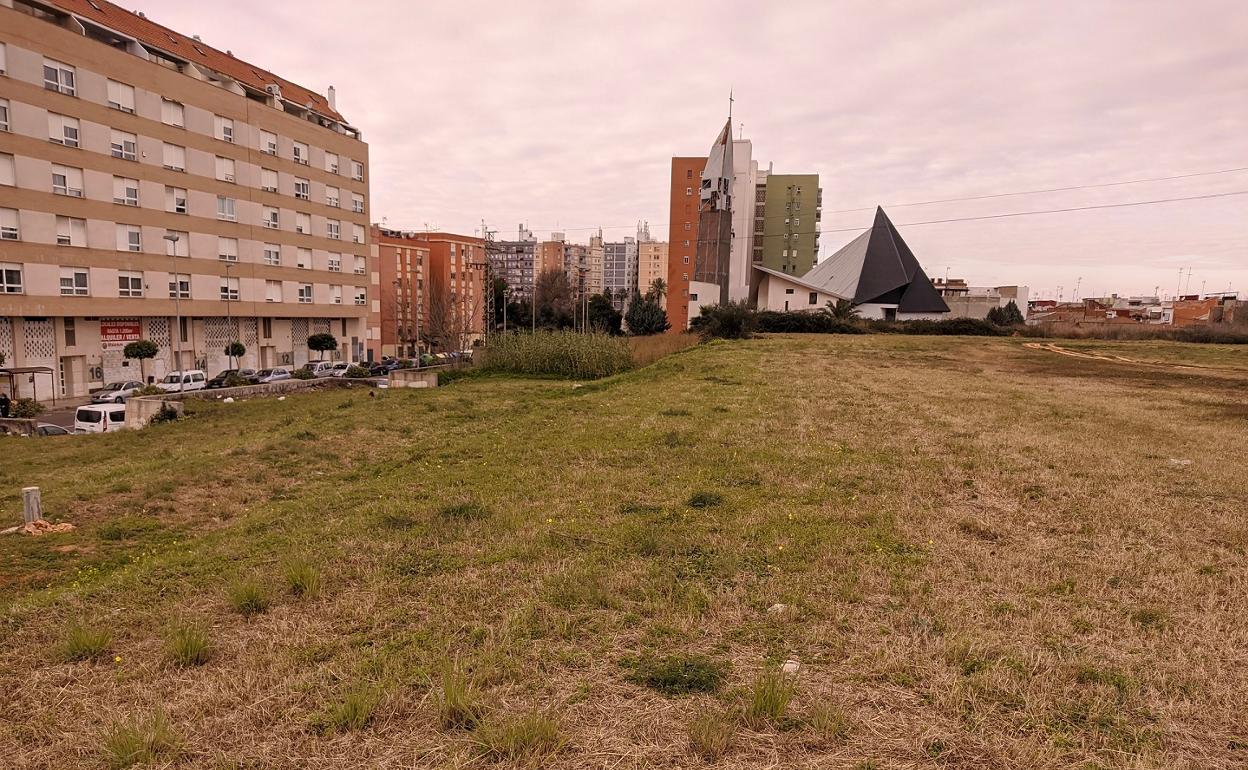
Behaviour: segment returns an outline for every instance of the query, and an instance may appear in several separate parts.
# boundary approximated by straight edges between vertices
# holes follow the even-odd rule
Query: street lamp
[[[227,343],[227,354],[228,368],[232,370],[236,368],[234,364],[234,357],[232,353],[234,343],[237,342],[237,333],[233,325],[230,303],[231,299],[230,270],[233,266],[230,262],[224,264],[226,280],[226,294],[225,298],[227,315],[227,329],[236,332],[232,335],[235,339]]]
[[[183,374],[181,368],[181,333],[180,298],[180,283],[176,260],[177,244],[181,236],[175,233],[168,233],[162,237],[171,243],[171,260],[173,268],[173,291],[175,302],[175,326],[173,332],[175,343],[175,356],[179,379],[179,392],[183,392]]]

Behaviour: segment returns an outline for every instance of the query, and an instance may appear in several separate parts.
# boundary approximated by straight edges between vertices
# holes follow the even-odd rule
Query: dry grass
[[[718,768],[930,767],[1146,770],[1237,767],[1248,754],[1241,693],[1248,692],[1248,669],[1240,665],[1248,621],[1241,608],[1248,572],[1244,446],[1245,357],[1227,352],[1223,370],[1168,371],[1026,350],[1021,340],[837,335],[702,345],[635,371],[578,388],[559,381],[488,378],[371,399],[339,390],[266,403],[207,404],[188,420],[144,434],[114,434],[43,443],[8,439],[3,490],[41,485],[47,512],[82,525],[73,533],[4,541],[0,569],[0,656],[0,704],[21,718],[0,721],[0,764],[18,770],[93,765],[116,716],[164,708],[179,745],[150,764],[195,767],[462,767],[485,764],[633,770],[694,764],[695,732]],[[720,688],[673,697],[629,681],[627,662],[689,655],[693,650],[729,664]],[[295,585],[284,567],[297,562],[333,583],[314,601],[284,599],[246,618],[222,598],[239,575],[273,575],[273,597]],[[801,661],[800,685],[783,706],[761,688],[758,725],[692,727],[701,715],[743,714],[755,698],[754,673],[791,657]],[[180,616],[212,629],[209,666],[167,665],[164,630]],[[71,664],[57,656],[71,622],[90,617],[111,631],[106,664]],[[1154,342],[1111,344],[1125,357],[1208,363],[1208,350]],[[723,497],[715,507],[687,505],[699,489]],[[488,516],[444,514],[469,500]],[[460,661],[459,681],[442,681],[448,658]],[[361,682],[380,700],[352,699]]]
[[[709,762],[717,762],[731,749],[736,728],[735,720],[721,713],[706,713],[695,717],[688,726],[688,735],[690,750],[698,757]]]
[[[674,353],[684,350],[698,344],[701,340],[697,335],[686,333],[665,333],[656,335],[637,337],[630,337],[628,341],[634,364],[639,367],[647,366]]]

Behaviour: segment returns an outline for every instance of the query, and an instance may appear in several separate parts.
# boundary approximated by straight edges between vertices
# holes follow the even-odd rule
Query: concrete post
[[[27,487],[22,490],[24,511],[23,512],[25,524],[29,524],[42,520],[41,495],[39,487]]]

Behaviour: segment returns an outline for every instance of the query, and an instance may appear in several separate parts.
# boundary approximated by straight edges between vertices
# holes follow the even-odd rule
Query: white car
[[[122,405],[87,405],[78,408],[75,413],[74,428],[74,433],[102,433],[119,431],[125,427],[126,408]]]
[[[330,361],[312,361],[304,365],[304,369],[310,372],[316,377],[329,377],[335,364]]]
[[[92,395],[92,403],[98,404],[105,403],[123,403],[129,398],[144,387],[142,383],[137,381],[110,382]]]
[[[281,367],[267,369],[263,369],[257,372],[255,376],[257,383],[261,384],[275,382],[290,379],[292,375],[288,368]]]
[[[167,392],[180,392],[201,390],[206,387],[207,378],[203,370],[172,371],[156,386]]]

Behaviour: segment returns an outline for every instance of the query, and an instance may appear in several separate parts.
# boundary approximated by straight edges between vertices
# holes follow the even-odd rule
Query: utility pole
[[[183,391],[183,379],[182,370],[180,296],[181,292],[180,281],[176,260],[177,256],[177,244],[181,236],[175,233],[168,232],[163,238],[171,243],[171,258],[173,270],[173,291],[175,302],[175,324],[172,332],[175,342],[175,365],[179,374],[179,392]]]

